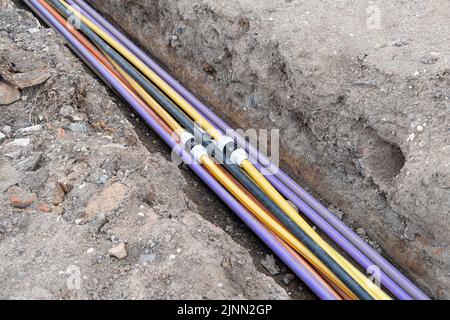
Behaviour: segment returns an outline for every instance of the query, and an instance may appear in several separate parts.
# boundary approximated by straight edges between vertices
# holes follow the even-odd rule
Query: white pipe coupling
[[[192,148],[190,152],[194,159],[197,163],[201,163],[201,158],[204,156],[208,156],[208,154],[206,148],[199,144]]]
[[[222,136],[216,141],[216,145],[219,150],[223,152],[225,147],[229,144],[234,142],[233,138],[232,138],[228,136]]]
[[[243,161],[248,160],[248,156],[245,150],[241,148],[237,148],[230,156],[230,158],[231,162],[239,166],[241,166]]]

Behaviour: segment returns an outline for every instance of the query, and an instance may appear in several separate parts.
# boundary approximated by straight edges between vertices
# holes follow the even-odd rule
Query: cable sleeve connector
[[[248,156],[245,150],[241,148],[240,148],[238,149],[237,149],[233,152],[232,153],[230,157],[231,162],[239,166],[241,166],[243,161],[248,160]]]
[[[197,145],[193,147],[190,152],[194,159],[197,163],[201,163],[201,158],[206,155],[207,157],[208,155],[208,153],[206,149],[201,145]]]

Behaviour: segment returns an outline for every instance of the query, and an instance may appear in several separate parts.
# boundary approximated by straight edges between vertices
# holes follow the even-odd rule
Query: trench
[[[387,251],[383,255],[396,265],[394,260],[388,258],[393,252],[390,248],[398,244],[387,244],[396,237],[383,238],[393,229],[382,230],[383,221],[376,216],[380,212],[385,215],[390,209],[385,198],[384,190],[389,188],[395,184],[395,180],[401,173],[406,161],[401,146],[392,141],[387,141],[373,128],[361,124],[359,119],[350,119],[342,128],[349,127],[347,137],[353,138],[354,149],[360,151],[360,153],[337,146],[323,146],[329,137],[320,135],[310,119],[311,115],[301,113],[298,117],[282,123],[288,127],[303,122],[298,131],[308,138],[311,150],[325,150],[335,162],[334,167],[319,158],[315,166],[312,160],[299,156],[299,152],[291,153],[287,151],[290,137],[284,138],[287,146],[282,152],[280,165],[293,177],[310,191],[326,205],[332,203],[346,212],[354,214],[349,222],[351,226],[357,228],[362,221],[365,227],[370,226],[371,235],[382,244],[386,244]],[[234,241],[247,249],[252,256],[256,269],[271,277],[291,294],[293,299],[310,299],[315,296],[296,279],[286,285],[283,280],[283,276],[290,271],[276,258],[277,265],[281,267],[281,274],[273,276],[263,268],[259,261],[267,254],[272,254],[259,239],[188,169],[181,165],[180,169],[190,188],[184,190],[192,202],[196,204],[200,214],[208,221],[218,226],[231,236]],[[219,87],[217,92],[208,93],[211,83],[203,87],[198,74],[191,74],[192,65],[181,71],[183,60],[175,61],[173,55],[162,61],[161,53],[164,49],[158,50],[154,55],[141,45],[144,50],[163,66],[175,62],[171,73],[178,77],[183,83],[189,83],[188,87],[198,96],[202,97],[212,105],[220,116],[232,126],[249,127],[253,124],[261,128],[271,126],[266,119],[251,119],[257,112],[245,114],[242,110],[226,109],[223,104],[218,103],[217,93],[227,91],[222,80],[216,81],[222,71],[208,64],[203,65],[202,72],[208,74],[208,81],[218,82],[214,86]],[[128,107],[122,107],[123,113],[133,124],[140,139],[150,152],[159,152],[168,158],[170,157],[169,149],[136,116],[132,116]],[[346,187],[352,181],[338,181],[345,174],[356,180],[353,176],[361,180],[367,181],[369,191],[354,198]],[[366,205],[375,207],[366,217],[358,212],[358,206],[365,205],[365,199],[375,193],[379,193],[380,200]],[[280,76],[287,84],[288,78],[285,65],[280,61],[274,68],[274,74],[281,72]],[[345,95],[339,95],[338,99],[331,101],[332,105],[339,105],[345,102]],[[142,42],[123,28],[130,29],[124,26],[120,29],[138,44]],[[282,115],[275,95],[272,110]],[[351,132],[356,129],[361,133],[355,139]],[[333,187],[344,185],[344,190],[335,191]],[[236,96],[243,99],[248,95],[237,92]],[[326,179],[333,179],[331,187],[326,185]],[[334,149],[338,150],[342,154],[333,155]],[[352,200],[359,201],[354,209]],[[404,258],[396,257],[401,264]],[[251,104],[258,104],[252,97]],[[340,191],[347,192],[343,196],[339,195]],[[252,81],[256,83],[261,80],[256,78]],[[121,26],[120,20],[116,25]]]
[[[218,198],[186,165],[180,165],[179,168],[186,182],[186,186],[183,187],[183,191],[196,206],[196,212],[201,215],[204,219],[220,228],[226,233],[238,244],[246,249],[250,255],[256,270],[272,278],[283,288],[289,293],[292,299],[301,300],[309,300],[316,299],[315,295],[297,277],[286,284],[283,279],[285,275],[290,273],[290,271],[279,258],[274,255],[276,263],[280,270],[279,275],[273,275],[264,268],[260,262],[266,255],[273,255],[272,251]],[[132,123],[136,133],[140,140],[150,153],[160,153],[169,161],[171,150],[167,146],[144,122],[140,120],[138,116],[119,99],[114,94],[112,97],[118,104],[123,115]]]

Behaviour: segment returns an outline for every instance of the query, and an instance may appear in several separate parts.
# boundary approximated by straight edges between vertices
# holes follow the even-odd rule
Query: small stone
[[[27,30],[29,33],[33,34],[39,32],[39,28],[31,28]]]
[[[115,258],[119,259],[123,259],[128,256],[125,245],[124,243],[120,243],[120,244],[112,248],[108,251],[109,256],[115,257]]]
[[[50,71],[49,73],[48,68],[44,67],[45,68],[39,68],[31,71],[20,73],[10,72],[6,70],[2,70],[2,76],[5,80],[16,88],[21,89],[38,85],[48,80],[51,76]]]
[[[30,139],[26,138],[22,139],[15,139],[11,144],[15,146],[25,147],[29,145],[30,143]]]
[[[106,175],[100,175],[97,179],[97,181],[96,179],[97,184],[106,184],[108,180],[108,176]]]
[[[90,248],[87,250],[87,254],[91,254],[94,253],[95,249],[94,251],[94,248]]]
[[[260,263],[264,266],[264,268],[268,271],[273,275],[275,275],[279,274],[280,271],[278,266],[276,265],[274,256],[272,255],[266,255],[264,259],[261,259]]]
[[[8,192],[10,199],[11,206],[17,208],[24,209],[30,206],[34,201],[34,196],[30,193],[23,189],[19,187],[12,187]]]
[[[410,141],[412,142],[415,138],[415,133],[412,133],[408,136],[407,141],[407,142]]]
[[[8,136],[9,135],[12,133],[12,129],[11,127],[7,125],[8,126],[4,126],[2,130],[4,134]]]
[[[295,279],[295,275],[290,273],[286,274],[283,277],[283,282],[287,285],[289,285],[290,282]]]
[[[21,98],[21,95],[19,90],[3,82],[0,82],[0,105],[8,105],[13,103],[17,101]]]
[[[344,216],[344,213],[341,211],[337,209],[333,211],[335,215],[339,220],[343,220]]]
[[[33,134],[42,130],[44,128],[40,125],[36,125],[32,126],[20,129],[19,131],[18,129],[18,134],[23,135],[29,135]]]
[[[356,233],[361,236],[365,236],[366,234],[366,232],[364,228],[357,228]]]
[[[5,140],[6,136],[6,135],[1,132],[0,133],[0,143],[1,143]]]
[[[40,212],[49,213],[53,210],[52,209],[49,205],[45,204],[40,204],[42,205],[39,205],[38,209]]]
[[[60,139],[64,138],[65,134],[65,130],[62,128],[58,128],[57,133],[57,137]]]
[[[40,152],[19,163],[17,166],[21,171],[36,171],[39,167],[40,162],[41,164],[42,157],[42,153]]]
[[[419,125],[418,127],[417,125],[417,130],[418,132],[422,132],[424,130],[423,126]]]
[[[61,107],[59,111],[59,115],[63,117],[69,117],[76,112],[74,108],[72,106],[68,105],[65,105]]]
[[[223,288],[224,284],[221,282],[220,281],[217,285],[218,288]]]
[[[84,134],[88,132],[87,126],[85,124],[81,123],[71,123],[69,127],[73,132],[80,133]]]

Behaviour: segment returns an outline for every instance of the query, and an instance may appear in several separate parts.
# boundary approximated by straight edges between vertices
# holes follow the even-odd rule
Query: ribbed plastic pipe
[[[355,254],[353,258],[365,268],[376,265],[383,271],[381,283],[399,299],[414,299],[428,300],[428,296],[424,293],[375,250],[371,247],[324,206],[280,169],[273,165],[267,158],[235,132],[222,120],[171,76],[153,60],[110,23],[99,14],[83,0],[68,1],[78,5],[80,10],[85,14],[105,31],[132,51],[144,62],[188,101],[212,123],[219,129],[236,139],[239,144],[246,149],[253,158],[258,160],[265,167],[259,166],[270,182],[270,176],[275,176],[278,183],[277,189],[294,203],[301,201],[307,204],[315,211],[314,215],[319,214],[327,223],[317,223],[318,227],[322,229],[329,236],[333,235],[335,241],[347,252]],[[342,241],[337,241],[335,236],[347,239],[347,244]],[[355,248],[359,253],[355,253]]]
[[[36,13],[62,34],[78,53],[82,59],[88,62],[88,65],[93,67],[98,73],[125,101],[131,105],[157,135],[172,149],[176,148],[181,158],[199,177],[203,182],[211,188],[228,207],[240,217],[243,221],[308,287],[320,298],[326,300],[336,300],[335,295],[331,292],[322,283],[312,276],[311,272],[301,265],[275,237],[232,196],[200,165],[195,163],[190,156],[182,148],[178,148],[175,141],[140,105],[104,67],[79,43],[77,39],[73,37],[67,29],[63,26],[41,6],[37,0],[24,0],[30,8],[37,10]]]

